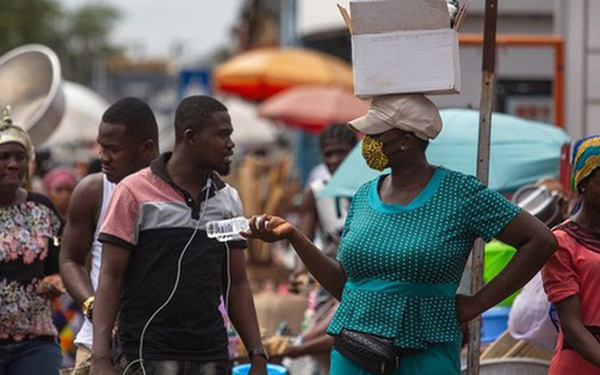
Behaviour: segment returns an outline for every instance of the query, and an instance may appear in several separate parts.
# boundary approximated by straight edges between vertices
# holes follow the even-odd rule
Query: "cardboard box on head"
[[[362,99],[377,95],[408,93],[447,94],[455,94],[460,92],[460,70],[458,32],[451,27],[451,19],[445,0],[352,0],[350,4],[351,16],[344,7],[338,6],[351,34],[354,83],[355,94]]]

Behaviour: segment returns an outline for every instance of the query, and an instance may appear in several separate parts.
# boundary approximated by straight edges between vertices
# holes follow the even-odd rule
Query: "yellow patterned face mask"
[[[363,138],[361,149],[361,153],[367,164],[371,168],[380,171],[382,171],[388,166],[389,160],[383,151],[383,142],[377,141],[368,135]]]

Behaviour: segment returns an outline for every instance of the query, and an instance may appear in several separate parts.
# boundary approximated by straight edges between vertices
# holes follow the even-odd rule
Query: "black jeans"
[[[229,374],[226,362],[210,362],[188,361],[166,360],[144,360],[144,366],[146,375],[225,375]],[[118,375],[142,375],[143,373],[139,362],[133,364],[129,366],[135,359],[130,358],[127,354],[122,354],[117,361],[115,368]],[[127,369],[126,373],[123,372]]]

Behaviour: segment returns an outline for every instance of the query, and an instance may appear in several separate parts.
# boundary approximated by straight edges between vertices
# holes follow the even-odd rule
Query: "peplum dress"
[[[475,240],[479,237],[489,241],[517,216],[521,210],[498,193],[483,186],[475,177],[437,166],[436,171],[422,192],[409,205],[387,204],[380,200],[379,187],[385,176],[381,176],[363,185],[353,198],[344,228],[337,258],[345,270],[347,278],[340,305],[327,332],[335,336],[344,328],[394,339],[396,347],[422,349],[419,354],[405,357],[394,374],[430,374],[434,372],[449,374],[460,374],[460,358],[461,330],[456,314],[455,295],[469,254]],[[344,357],[334,349],[331,355],[331,374],[370,374]]]

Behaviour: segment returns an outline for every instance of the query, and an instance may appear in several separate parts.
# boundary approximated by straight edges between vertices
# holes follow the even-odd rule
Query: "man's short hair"
[[[154,113],[147,103],[138,98],[132,97],[125,97],[114,102],[104,113],[102,117],[102,122],[110,124],[120,125],[126,127],[126,135],[134,138],[140,141],[151,139],[158,145],[158,127]]]
[[[175,142],[178,143],[182,140],[186,129],[198,130],[210,123],[214,118],[214,114],[220,112],[228,112],[227,108],[219,101],[209,96],[196,95],[198,96],[189,96],[181,101],[176,110],[174,123],[175,131]]]

